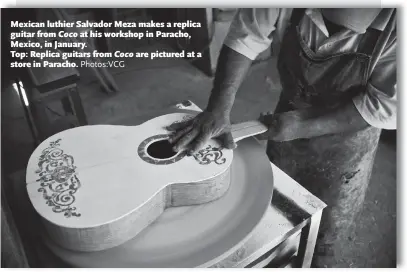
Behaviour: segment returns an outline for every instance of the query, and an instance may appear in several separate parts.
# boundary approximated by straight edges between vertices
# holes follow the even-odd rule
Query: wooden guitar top
[[[121,244],[132,238],[157,219],[167,207],[202,204],[219,198],[226,192],[230,184],[229,169],[233,159],[233,151],[221,148],[215,140],[210,140],[206,147],[193,156],[186,156],[184,152],[174,153],[167,140],[169,132],[165,128],[170,124],[192,118],[193,114],[175,113],[155,118],[139,126],[124,126],[102,125],[85,126],[67,130],[52,136],[39,145],[30,157],[27,169],[26,179],[28,194],[34,207],[44,220],[44,224],[51,238],[61,246],[72,250],[85,251],[94,251],[110,248]]]

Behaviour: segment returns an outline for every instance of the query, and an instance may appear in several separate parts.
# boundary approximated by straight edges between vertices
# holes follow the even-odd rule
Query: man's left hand
[[[270,140],[278,142],[289,141],[299,138],[299,132],[302,122],[302,117],[298,111],[290,111],[288,112],[273,114],[269,112],[263,113],[260,115],[259,120],[269,128],[267,132],[264,133],[257,136],[256,137],[261,140]]]

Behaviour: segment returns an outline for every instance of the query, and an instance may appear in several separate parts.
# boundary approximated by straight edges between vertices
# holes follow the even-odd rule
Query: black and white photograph
[[[395,6],[349,7],[285,7],[283,2],[269,2],[274,7],[214,8],[200,7],[138,8],[137,3],[116,9],[113,1],[109,7],[2,7],[1,13],[1,268],[397,268],[399,263],[398,208],[398,135],[398,74],[399,51],[397,23],[401,8]]]

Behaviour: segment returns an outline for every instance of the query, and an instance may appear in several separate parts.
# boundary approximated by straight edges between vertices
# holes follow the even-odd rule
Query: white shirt
[[[365,91],[353,99],[353,103],[366,122],[375,127],[386,129],[396,129],[397,123],[396,61],[396,46],[397,38],[395,30],[391,36],[370,77]],[[263,8],[261,9],[240,9],[233,20],[227,37],[225,41],[225,45],[237,52],[253,60],[272,44],[274,52],[278,53],[280,44],[293,9]],[[346,28],[332,35],[328,32],[320,9],[307,9],[299,25],[301,36],[306,43],[317,55],[324,56],[341,52],[356,52],[364,31],[356,31]],[[390,9],[384,9],[369,26],[382,31],[390,14]]]

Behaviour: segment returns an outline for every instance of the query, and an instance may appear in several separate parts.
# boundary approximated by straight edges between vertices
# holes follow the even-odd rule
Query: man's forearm
[[[279,113],[272,115],[267,115],[261,118],[264,123],[269,126],[269,130],[260,138],[267,139],[279,142],[310,138],[331,134],[335,134],[361,130],[369,126],[369,125],[358,112],[352,101],[330,109],[324,108],[309,108]]]
[[[330,134],[343,133],[351,131],[357,131],[368,127],[369,125],[360,114],[354,105],[352,101],[347,102],[347,103],[331,109],[312,108],[295,111],[298,113],[299,119],[296,130],[296,134],[295,138],[310,138]]]
[[[252,63],[252,60],[224,45],[221,50],[216,71],[212,92],[208,102],[207,109],[208,111],[217,110],[221,110],[230,113],[233,105],[236,93],[244,79]]]

